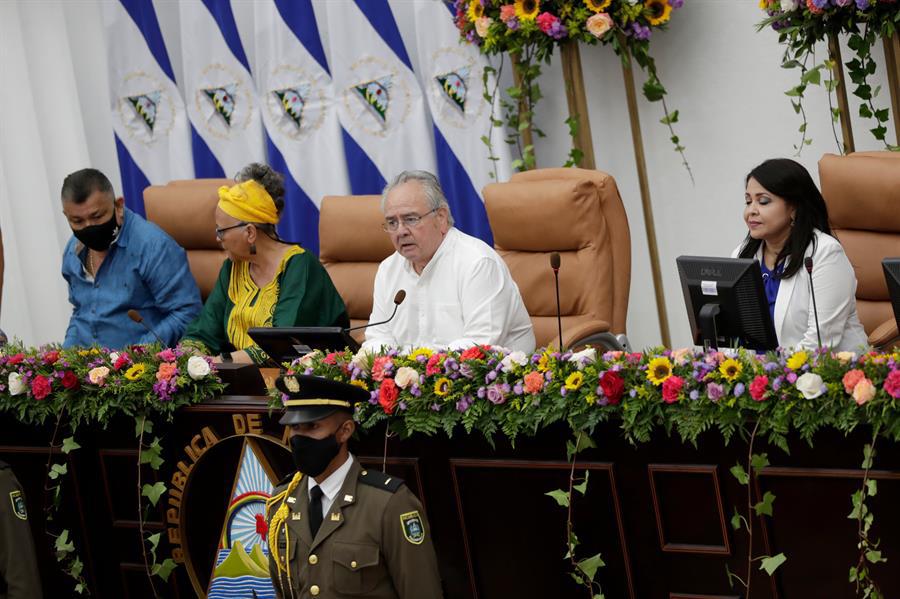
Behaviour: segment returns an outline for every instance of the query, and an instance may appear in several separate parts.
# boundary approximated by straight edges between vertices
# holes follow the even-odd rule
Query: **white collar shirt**
[[[345,462],[321,483],[317,483],[313,477],[309,477],[308,490],[308,494],[316,486],[321,487],[323,493],[322,502],[322,512],[323,518],[327,515],[335,498],[341,489],[350,470],[354,459],[350,453]]]
[[[364,347],[374,350],[384,347],[412,348],[423,347],[459,349],[482,344],[531,353],[535,348],[535,339],[531,322],[518,288],[505,263],[495,250],[482,241],[451,228],[421,274],[417,274],[409,260],[395,252],[381,263],[375,278],[373,308],[369,322],[379,322],[389,318],[394,307],[393,299],[399,289],[407,291],[405,299],[390,322],[367,328]]]

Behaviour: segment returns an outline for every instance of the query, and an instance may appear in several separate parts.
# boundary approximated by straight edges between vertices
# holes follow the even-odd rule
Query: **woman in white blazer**
[[[832,236],[824,199],[806,169],[797,162],[787,159],[770,159],[752,170],[746,178],[744,219],[748,227],[748,235],[731,256],[759,260],[776,333],[781,347],[812,349],[818,348],[816,320],[810,289],[810,280],[814,287],[822,345],[837,351],[857,351],[867,347],[867,336],[858,318],[855,297],[857,281],[852,266],[837,239]],[[805,257],[812,257],[812,276],[808,274],[804,264]]]

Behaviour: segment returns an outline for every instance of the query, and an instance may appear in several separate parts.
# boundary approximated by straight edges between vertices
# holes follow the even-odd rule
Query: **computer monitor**
[[[886,258],[882,260],[883,270],[888,289],[895,318],[898,326],[898,330],[900,330],[900,258]]]
[[[740,259],[682,256],[676,259],[695,345],[712,347],[743,347],[759,351],[776,349],[778,343],[765,292],[759,263],[754,259]]]
[[[248,330],[249,335],[273,360],[279,364],[285,363],[318,349],[325,352],[332,351],[343,351],[346,347],[356,352],[360,346],[343,327],[253,327]]]

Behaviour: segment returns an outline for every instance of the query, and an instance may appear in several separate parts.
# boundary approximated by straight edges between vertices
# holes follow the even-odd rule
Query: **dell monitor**
[[[900,331],[900,258],[884,258],[882,264],[885,278],[887,285],[895,319]]]
[[[317,349],[325,352],[330,351],[342,351],[346,348],[356,351],[361,347],[349,334],[346,329],[339,327],[253,327],[248,330],[248,335],[279,365],[305,355]]]
[[[772,350],[779,346],[763,283],[759,262],[754,259],[740,259],[682,256],[676,259],[694,342],[705,347],[743,347],[759,351]]]

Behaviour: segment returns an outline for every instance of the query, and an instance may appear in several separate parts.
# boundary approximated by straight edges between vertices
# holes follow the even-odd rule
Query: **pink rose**
[[[387,356],[380,356],[375,358],[373,364],[371,373],[372,379],[379,382],[385,379],[389,375],[390,371],[393,366],[393,362],[391,358]]]
[[[484,38],[487,36],[489,28],[493,21],[490,17],[480,17],[475,22],[475,28],[476,32],[480,37]]]
[[[167,348],[157,353],[156,357],[166,362],[174,362],[177,358],[176,354],[171,348]]]
[[[587,19],[586,24],[587,30],[598,39],[602,37],[613,28],[614,24],[612,17],[606,13],[598,13]]]
[[[768,377],[764,375],[759,375],[754,378],[750,386],[750,396],[756,401],[763,401],[769,382]]]
[[[157,381],[167,381],[177,374],[177,365],[173,362],[165,362],[160,364],[156,375]]]
[[[892,370],[887,377],[884,383],[884,389],[891,397],[896,398],[900,397],[900,370]]]
[[[852,395],[857,404],[861,406],[874,398],[876,390],[871,381],[867,378],[862,378],[854,387]]]
[[[537,24],[543,33],[548,33],[552,29],[554,24],[559,20],[556,16],[548,12],[542,12],[536,19]]]
[[[862,370],[856,369],[852,369],[843,376],[842,382],[845,390],[848,394],[852,394],[856,386],[861,380],[865,379],[865,374]]]
[[[684,380],[680,377],[675,375],[671,375],[663,382],[662,389],[662,393],[664,401],[670,404],[676,402],[684,384]]]

